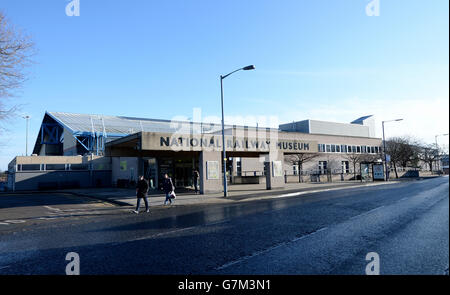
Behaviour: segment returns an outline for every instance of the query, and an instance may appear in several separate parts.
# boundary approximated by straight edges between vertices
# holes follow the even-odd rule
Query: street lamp
[[[440,171],[440,159],[439,148],[438,144],[437,139],[439,136],[447,136],[450,134],[438,134],[440,135],[435,135],[435,140],[436,150],[438,155],[437,166],[437,170]]]
[[[30,116],[28,115],[23,116],[22,118],[26,119],[26,156],[28,156],[28,130],[29,120]]]
[[[223,160],[222,162],[223,170],[223,179],[224,193],[224,197],[227,197],[227,189],[226,168],[226,151],[225,142],[224,121],[224,117],[223,96],[223,79],[224,79],[234,73],[241,70],[253,70],[255,69],[254,65],[248,65],[250,66],[243,67],[231,72],[226,75],[221,75],[220,77],[221,89],[221,97],[222,117],[222,142],[223,152],[222,156]]]
[[[382,121],[382,125],[383,139],[383,151],[384,155],[385,169],[385,178],[387,182],[389,180],[388,173],[387,159],[386,150],[385,133],[384,128],[384,124],[388,122],[401,121],[404,119],[393,119],[395,120]]]

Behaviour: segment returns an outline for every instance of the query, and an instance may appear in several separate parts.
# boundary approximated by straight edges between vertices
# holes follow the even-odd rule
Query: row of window
[[[318,164],[318,169],[320,174],[325,174],[327,170],[328,162],[326,161],[319,161]],[[341,161],[341,172],[344,173],[348,173],[350,172],[350,168],[349,161]],[[298,175],[299,171],[298,165],[293,165],[293,173],[294,175]]]
[[[73,171],[88,170],[92,169],[99,170],[109,169],[108,165],[100,164],[96,164],[94,167],[93,164],[18,164],[15,171]]]
[[[381,152],[381,148],[377,146],[356,146],[346,145],[326,144],[318,144],[318,151],[320,152],[335,153],[360,153],[364,154],[367,153],[376,154],[380,152]]]

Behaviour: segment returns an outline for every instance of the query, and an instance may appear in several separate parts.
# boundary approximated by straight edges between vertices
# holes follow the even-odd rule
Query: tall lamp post
[[[440,171],[440,159],[439,148],[438,144],[437,139],[439,136],[447,136],[450,134],[438,134],[440,135],[435,135],[435,140],[436,150],[438,154],[437,166],[437,170]]]
[[[30,116],[28,115],[23,116],[22,118],[26,119],[26,156],[28,156],[28,130],[29,120]]]
[[[384,155],[385,169],[385,178],[387,182],[389,180],[388,173],[387,159],[386,148],[385,133],[384,128],[384,124],[388,122],[401,121],[404,119],[396,119],[394,120],[382,121],[382,125],[383,139],[383,151]]]
[[[248,65],[250,66],[243,67],[229,73],[225,75],[221,75],[220,77],[221,89],[221,98],[222,118],[222,144],[223,152],[222,156],[223,160],[222,159],[223,173],[223,179],[224,193],[224,197],[227,197],[227,189],[226,168],[226,152],[225,141],[224,120],[224,113],[223,92],[223,80],[227,77],[236,72],[242,70],[253,70],[255,69],[254,65]]]

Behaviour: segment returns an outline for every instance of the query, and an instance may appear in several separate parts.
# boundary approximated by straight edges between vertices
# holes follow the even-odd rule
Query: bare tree
[[[5,99],[14,96],[16,91],[21,87],[26,79],[26,75],[25,68],[31,64],[31,57],[34,53],[34,45],[29,36],[24,36],[21,32],[14,28],[14,26],[9,23],[4,14],[0,10],[0,122],[6,120],[12,116],[17,109],[17,106],[7,107],[5,103]]]
[[[419,157],[419,150],[417,142],[413,139],[409,137],[394,137],[386,140],[386,152],[390,157],[390,161],[394,168],[396,179],[398,176],[397,167],[400,166],[400,167],[417,166]]]
[[[439,153],[435,146],[436,145],[430,145],[424,144],[420,146],[419,147],[420,150],[418,154],[420,160],[426,163],[429,167],[430,171],[432,171],[433,166],[433,162],[437,161],[439,158]]]
[[[364,154],[360,154],[353,152],[352,153],[348,153],[344,155],[344,158],[349,161],[350,164],[352,164],[353,168],[354,179],[356,180],[357,176],[356,169],[357,164],[364,160]]]
[[[318,156],[318,154],[316,153],[299,153],[297,154],[289,154],[285,156],[285,162],[287,162],[293,165],[298,165],[299,173],[298,172],[299,178],[299,182],[303,182],[302,172],[303,168],[303,164],[310,161]]]

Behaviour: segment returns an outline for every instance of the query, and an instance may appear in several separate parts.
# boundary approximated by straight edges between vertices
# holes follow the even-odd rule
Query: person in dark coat
[[[196,170],[194,170],[193,176],[194,184],[195,192],[196,194],[200,191],[198,189],[199,179],[199,172]]]
[[[149,207],[148,203],[147,194],[149,189],[149,185],[147,181],[148,180],[145,180],[143,176],[140,176],[136,187],[137,203],[136,210],[132,211],[137,214],[139,213],[140,202],[142,198],[144,200],[147,214],[149,211]]]
[[[164,175],[163,184],[163,189],[165,193],[166,198],[164,204],[165,206],[167,202],[168,201],[169,201],[171,205],[172,203],[171,193],[174,191],[175,188],[173,184],[172,180],[167,174]]]

